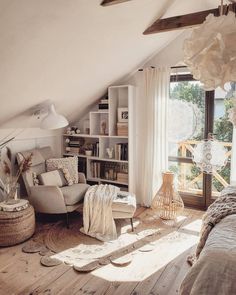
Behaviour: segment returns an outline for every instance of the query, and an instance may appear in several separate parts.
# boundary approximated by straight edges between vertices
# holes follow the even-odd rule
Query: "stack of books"
[[[129,174],[125,173],[118,172],[117,175],[117,181],[123,183],[128,184],[128,175]]]
[[[67,146],[66,151],[70,153],[79,154],[80,152],[80,148],[78,147],[68,147]]]
[[[117,123],[117,135],[120,136],[128,136],[128,123]]]
[[[73,153],[79,154],[80,150],[80,142],[75,140],[71,140],[69,143],[67,148],[66,149],[68,152]]]
[[[98,105],[98,110],[101,111],[108,110],[109,109],[108,98],[108,97],[101,99]]]

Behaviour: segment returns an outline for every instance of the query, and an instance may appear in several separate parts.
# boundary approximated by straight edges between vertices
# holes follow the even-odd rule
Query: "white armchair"
[[[25,172],[23,176],[24,183],[26,188],[29,200],[36,212],[51,214],[57,214],[64,213],[66,214],[67,226],[69,226],[68,213],[73,211],[77,209],[81,203],[87,190],[89,186],[86,182],[85,174],[79,172],[79,183],[74,184],[70,186],[65,186],[61,187],[50,185],[41,185],[35,186],[33,179],[33,173],[40,174],[46,172],[46,160],[53,157],[52,151],[50,147],[45,147],[41,148],[18,153],[16,156],[18,164],[22,161],[23,157],[28,156],[31,152],[33,155],[32,160],[32,164],[29,171]]]

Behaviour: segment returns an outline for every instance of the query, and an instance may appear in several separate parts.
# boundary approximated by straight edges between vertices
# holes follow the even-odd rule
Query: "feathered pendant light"
[[[219,87],[224,88],[225,83],[231,81],[236,81],[236,21],[235,12],[229,11],[227,15],[223,15],[223,0],[221,0],[221,14],[218,18],[211,14],[208,15],[204,23],[194,30],[189,38],[184,41],[184,60],[196,80],[201,81],[205,90],[213,90]]]

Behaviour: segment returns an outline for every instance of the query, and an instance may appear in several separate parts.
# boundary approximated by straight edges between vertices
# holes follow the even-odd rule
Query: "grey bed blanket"
[[[213,227],[218,223],[225,217],[232,214],[236,214],[236,186],[229,186],[221,192],[221,196],[216,199],[214,203],[209,206],[208,209],[204,215],[202,221],[202,226],[200,234],[200,238],[196,251],[196,257],[198,258],[205,244],[209,234]]]
[[[198,245],[196,254],[199,256],[196,262],[187,275],[182,283],[180,290],[180,295],[232,295],[236,294],[236,187],[228,187],[217,200],[217,201],[210,206],[203,219],[203,224],[199,243]]]

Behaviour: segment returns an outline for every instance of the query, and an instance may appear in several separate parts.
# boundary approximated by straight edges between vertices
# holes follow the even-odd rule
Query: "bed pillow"
[[[46,160],[46,167],[47,171],[50,171],[58,169],[62,169],[63,172],[68,185],[71,185],[75,183],[78,183],[78,158],[76,157],[68,157],[66,158],[54,158]]]
[[[39,184],[44,185],[51,185],[55,186],[62,187],[68,184],[67,183],[67,182],[62,171],[60,170],[54,170],[52,171],[43,173],[39,175],[38,176]]]

